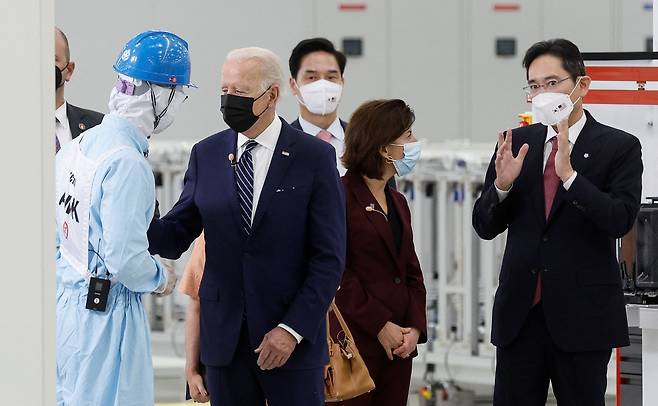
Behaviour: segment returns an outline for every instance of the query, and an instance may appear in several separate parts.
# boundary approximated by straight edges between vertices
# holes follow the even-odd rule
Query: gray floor
[[[154,340],[153,347],[155,374],[156,403],[171,403],[183,401],[185,384],[184,373],[184,359],[177,357],[176,353],[173,348],[171,341],[168,337],[160,337]],[[479,394],[473,402],[466,403],[440,402],[433,405],[429,405],[425,402],[421,403],[419,395],[417,393],[421,383],[418,379],[413,379],[411,386],[408,406],[492,406],[490,388],[474,387],[465,389],[472,389]],[[612,398],[608,398],[605,406],[614,406],[616,401]],[[547,405],[556,405],[554,398],[547,403]],[[177,351],[182,352],[181,347]]]

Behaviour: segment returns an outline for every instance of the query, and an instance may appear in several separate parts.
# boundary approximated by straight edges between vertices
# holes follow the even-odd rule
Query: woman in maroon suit
[[[412,359],[416,354],[416,344],[426,342],[426,292],[420,267],[413,243],[410,211],[404,196],[387,186],[387,181],[395,175],[403,176],[410,172],[420,155],[420,147],[411,130],[415,117],[413,112],[403,100],[372,100],[360,106],[351,118],[345,136],[345,150],[342,160],[348,171],[342,179],[347,203],[347,221],[348,237],[346,267],[336,301],[352,333],[376,386],[375,390],[357,398],[339,404],[345,406],[404,406],[407,402],[412,366]]]

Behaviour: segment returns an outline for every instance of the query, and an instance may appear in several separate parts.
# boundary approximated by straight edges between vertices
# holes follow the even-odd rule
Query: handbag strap
[[[339,323],[341,328],[345,334],[348,339],[352,342],[354,342],[353,337],[351,332],[342,316],[342,315],[334,301],[332,301],[330,308],[334,313]],[[327,314],[327,333],[329,341],[330,345],[333,341],[331,337],[329,322],[329,311]]]
[[[333,344],[333,340],[331,336],[329,314],[332,309],[330,308],[326,315],[326,331],[327,343],[329,347],[330,350],[330,352]]]

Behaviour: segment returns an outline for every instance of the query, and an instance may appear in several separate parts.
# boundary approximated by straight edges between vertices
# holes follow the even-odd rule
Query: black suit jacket
[[[101,113],[91,110],[84,109],[73,105],[67,102],[67,116],[71,133],[73,139],[77,138],[81,133],[101,123],[103,119],[104,115]]]
[[[547,127],[537,124],[513,130],[513,151],[515,156],[525,142],[530,147],[521,172],[506,199],[500,202],[493,183],[496,177],[493,157],[487,172],[482,194],[475,204],[473,215],[473,226],[480,237],[489,240],[507,230],[508,234],[493,311],[492,344],[505,347],[516,338],[531,308],[538,274],[542,279],[542,301],[547,327],[554,342],[562,350],[571,352],[600,350],[629,345],[629,339],[624,302],[615,250],[615,239],[622,237],[631,229],[640,207],[643,168],[640,143],[635,136],[599,123],[586,111],[587,120],[571,153],[572,166],[578,174],[569,190],[559,187],[547,221],[544,214],[543,157]]]
[[[297,119],[289,124],[291,125],[291,126],[301,131],[304,131],[300,124],[299,119]],[[397,190],[397,186],[396,182],[395,177],[392,177],[387,183],[392,189]],[[340,123],[344,130],[348,127],[348,123],[344,121],[341,118]]]
[[[291,126],[301,131],[304,131],[300,124],[299,119],[297,119],[289,124],[291,125]],[[347,127],[348,125],[349,124],[341,119],[340,118],[340,123],[344,131]]]

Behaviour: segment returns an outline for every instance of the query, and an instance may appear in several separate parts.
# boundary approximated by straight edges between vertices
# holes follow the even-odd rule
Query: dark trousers
[[[246,325],[243,325],[239,344],[232,361],[228,366],[220,367],[207,366],[207,382],[212,406],[264,406],[266,401],[268,406],[324,406],[324,393],[323,368],[296,370],[287,370],[279,368],[268,371],[261,371],[257,364],[258,355],[254,351],[249,342]]]
[[[561,350],[555,346],[547,329],[541,302],[531,310],[518,337],[509,346],[497,348],[497,360],[494,395],[494,406],[542,406],[546,404],[549,382],[553,384],[553,390],[559,406],[604,406],[607,381],[607,367],[611,354],[611,350],[569,353]]]
[[[393,361],[389,361],[385,355],[382,357],[363,357],[371,377],[375,383],[375,390],[351,400],[335,403],[327,403],[328,406],[332,405],[347,406],[406,406],[407,404],[412,368],[412,359],[401,359],[395,356]]]

